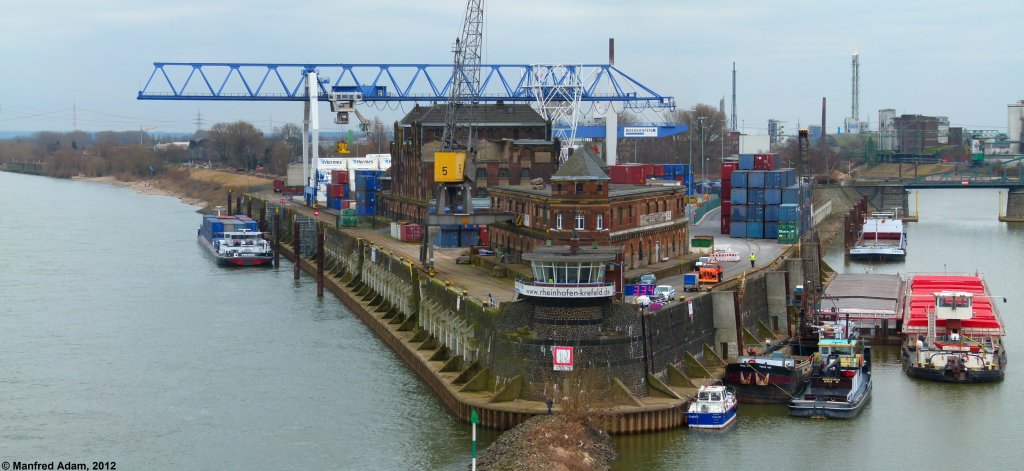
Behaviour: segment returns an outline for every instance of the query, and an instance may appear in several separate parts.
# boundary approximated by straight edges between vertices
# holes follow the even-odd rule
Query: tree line
[[[229,123],[217,123],[207,130],[197,132],[190,136],[172,139],[160,138],[142,131],[62,132],[43,131],[29,136],[0,141],[0,164],[15,162],[42,162],[45,174],[53,177],[68,178],[78,175],[90,177],[113,176],[126,180],[158,174],[170,166],[201,166],[247,171],[259,171],[273,175],[285,175],[289,163],[301,156],[302,130],[300,126],[289,123],[275,129],[273,133],[266,135],[249,122],[238,121]],[[365,139],[372,143],[388,142],[386,130],[377,118],[369,128]],[[328,156],[335,150],[322,142],[319,154]],[[189,142],[185,147],[155,145],[172,141]]]

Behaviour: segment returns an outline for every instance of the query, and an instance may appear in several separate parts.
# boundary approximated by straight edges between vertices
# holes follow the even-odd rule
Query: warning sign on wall
[[[556,371],[573,371],[573,366],[574,357],[573,347],[561,346],[553,346],[553,369]]]

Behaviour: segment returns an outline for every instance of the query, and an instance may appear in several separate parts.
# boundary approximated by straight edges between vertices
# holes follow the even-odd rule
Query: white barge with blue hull
[[[823,418],[852,418],[859,414],[870,398],[872,386],[871,375],[871,347],[864,348],[858,339],[845,338],[819,339],[818,350],[812,358],[812,376],[805,392],[791,401],[789,407],[790,415],[802,417]]]
[[[864,221],[859,238],[853,247],[848,251],[852,259],[886,261],[899,261],[905,259],[907,252],[907,237],[905,225],[895,212],[876,212]]]
[[[735,395],[719,382],[715,384],[702,385],[699,389],[696,400],[690,404],[687,414],[687,424],[689,428],[706,429],[724,429],[736,422],[737,400]]]

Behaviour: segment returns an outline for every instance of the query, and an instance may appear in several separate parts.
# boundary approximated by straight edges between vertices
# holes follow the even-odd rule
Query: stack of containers
[[[480,230],[478,225],[442,225],[439,231],[435,234],[434,245],[441,247],[467,247],[480,245]]]
[[[798,204],[787,203],[779,205],[778,242],[781,244],[794,244],[799,240],[800,234],[800,212]]]
[[[356,170],[353,177],[355,180],[357,212],[357,216],[374,216],[376,213],[376,207],[377,193],[380,187],[380,177],[383,171],[375,170]]]
[[[780,224],[783,220],[780,206],[785,203],[797,203],[799,199],[799,188],[796,184],[796,174],[794,169],[775,169],[778,160],[775,154],[746,154],[739,157],[737,169],[730,173],[730,204],[728,233],[733,237],[780,239]],[[726,170],[723,164],[723,195],[725,191]],[[787,230],[792,231],[792,227],[786,226]],[[723,205],[723,215],[727,213]],[[722,230],[726,230],[724,220]]]
[[[357,227],[357,217],[355,209],[345,208],[341,209],[337,218],[336,226],[340,228],[341,227]]]
[[[730,230],[732,203],[732,182],[731,180],[733,172],[738,169],[738,161],[723,161],[721,165],[721,223],[720,230],[722,234],[730,235]]]
[[[347,186],[344,184],[331,183],[326,185],[327,201],[327,207],[334,209],[342,209],[342,202],[346,194]]]
[[[610,183],[617,184],[645,185],[647,178],[655,176],[655,165],[651,164],[620,164],[609,167],[609,171]]]

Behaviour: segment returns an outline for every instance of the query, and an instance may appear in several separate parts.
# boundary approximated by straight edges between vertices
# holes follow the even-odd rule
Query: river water
[[[331,294],[317,300],[313,278],[292,279],[292,266],[284,259],[280,269],[228,269],[217,267],[196,241],[197,209],[169,197],[139,195],[128,189],[107,185],[0,173],[0,353],[0,461],[116,461],[119,469],[445,469],[465,469],[469,460],[469,426],[454,421],[426,387]],[[742,405],[738,424],[724,433],[672,432],[613,438],[621,456],[614,469],[889,469],[1019,469],[1024,461],[1024,413],[1020,361],[1024,361],[1023,292],[1024,226],[998,223],[996,190],[921,191],[920,222],[909,226],[910,253],[905,264],[845,264],[840,250],[829,254],[828,263],[845,272],[984,271],[994,294],[1010,298],[1001,308],[1007,324],[1010,367],[1003,384],[959,386],[912,381],[900,372],[897,349],[876,347],[873,399],[859,418],[843,422],[789,418],[785,407]],[[495,439],[497,432],[480,431],[481,448]]]

